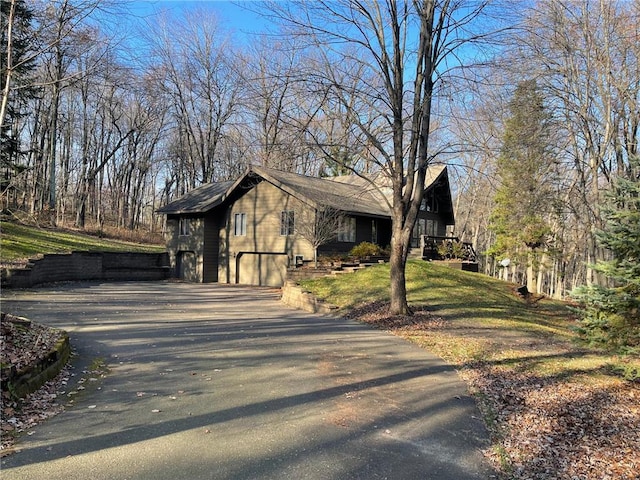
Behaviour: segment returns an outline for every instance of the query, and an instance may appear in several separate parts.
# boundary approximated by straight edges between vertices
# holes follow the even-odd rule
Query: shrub
[[[447,241],[442,243],[437,246],[437,251],[439,255],[443,258],[448,259],[463,259],[465,256],[465,251],[464,244],[459,241]]]
[[[362,242],[352,248],[350,252],[350,256],[361,258],[373,256],[379,256],[384,254],[384,250],[379,246],[370,242]]]

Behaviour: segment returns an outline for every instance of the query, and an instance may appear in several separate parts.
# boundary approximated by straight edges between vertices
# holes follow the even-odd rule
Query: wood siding
[[[204,227],[205,224],[203,216],[188,216],[190,224],[190,235],[180,235],[179,226],[180,216],[169,215],[167,219],[166,241],[170,264],[172,272],[172,276],[195,282],[203,282],[203,271]]]
[[[311,208],[266,181],[262,181],[239,197],[224,213],[224,228],[220,231],[219,282],[235,283],[248,279],[264,279],[270,277],[264,272],[250,270],[266,268],[270,265],[282,265],[282,257],[286,258],[286,266],[292,263],[295,255],[301,255],[306,259],[313,259],[313,249],[307,241],[297,235],[280,235],[281,211],[294,211],[296,219],[302,218],[302,210]],[[235,235],[235,214],[246,213],[246,234],[241,236]],[[236,271],[240,268],[249,269],[242,272]],[[240,255],[241,260],[237,260]]]
[[[346,254],[355,246],[363,242],[369,242],[375,243],[383,248],[385,248],[390,245],[391,237],[391,221],[388,219],[360,216],[356,216],[356,233],[355,242],[340,242],[335,240],[324,245],[319,248],[319,252],[326,254],[333,254],[342,255]],[[372,221],[377,221],[377,242],[372,242]]]

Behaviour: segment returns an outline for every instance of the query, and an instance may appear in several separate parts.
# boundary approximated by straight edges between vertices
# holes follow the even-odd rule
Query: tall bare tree
[[[213,15],[199,11],[187,13],[180,21],[165,20],[158,28],[149,28],[149,41],[153,44],[154,78],[157,86],[171,103],[173,119],[173,151],[169,153],[178,161],[177,167],[189,175],[178,181],[182,193],[203,183],[224,179],[230,174],[221,170],[218,160],[219,148],[238,106],[242,80],[234,64],[234,49],[217,19]]]
[[[640,92],[639,73],[640,45],[637,26],[640,19],[640,8],[637,2],[602,0],[580,2],[540,0],[525,22],[525,35],[520,37],[519,57],[525,59],[527,72],[538,77],[539,84],[565,127],[567,162],[571,167],[571,182],[565,187],[572,192],[568,206],[577,217],[578,225],[585,233],[581,249],[585,254],[584,262],[591,265],[606,254],[597,244],[593,231],[602,227],[599,209],[601,194],[617,173],[628,168],[628,158],[635,154],[640,136]],[[584,280],[588,283],[599,282],[598,273],[588,267]]]
[[[452,61],[459,62],[454,53],[462,46],[478,36],[471,34],[473,21],[485,10],[486,2],[461,2],[453,0],[379,1],[338,0],[297,3],[272,3],[269,10],[286,24],[289,33],[304,41],[318,60],[316,69],[310,68],[307,74],[311,91],[319,92],[341,107],[338,114],[345,115],[358,131],[360,140],[393,188],[390,206],[392,213],[391,266],[391,314],[408,314],[405,270],[412,232],[423,195],[426,171],[433,156],[430,144],[434,98],[439,83]]]

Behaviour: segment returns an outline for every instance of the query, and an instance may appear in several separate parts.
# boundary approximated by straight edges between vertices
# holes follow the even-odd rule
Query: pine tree
[[[548,179],[550,168],[549,139],[549,115],[544,107],[543,99],[534,80],[527,80],[519,84],[509,105],[511,117],[506,121],[502,148],[497,163],[497,174],[501,182],[494,199],[495,205],[491,218],[491,228],[496,234],[496,240],[489,253],[494,256],[508,257],[517,263],[527,265],[527,285],[530,291],[535,291],[534,272],[537,268],[539,249],[544,246],[550,230],[545,217],[545,212],[550,204],[550,189]]]
[[[610,279],[615,286],[609,288],[601,286],[581,287],[571,294],[581,305],[581,332],[593,343],[603,344],[624,351],[640,349],[640,157],[630,159],[627,176],[620,175],[613,183],[612,188],[605,194],[605,202],[601,209],[605,227],[596,234],[599,244],[610,252],[611,260],[598,262],[594,268]]]
[[[2,60],[0,64],[0,84],[2,88],[2,100],[5,105],[4,116],[0,116],[4,120],[0,126],[0,184],[3,193],[8,186],[11,176],[17,174],[21,169],[18,158],[21,154],[20,144],[16,127],[17,122],[27,113],[27,103],[29,99],[34,98],[36,91],[31,84],[30,76],[35,68],[35,57],[33,53],[33,33],[31,27],[33,12],[24,0],[14,0],[12,1],[2,1],[0,5],[0,15],[2,22],[2,27],[0,35],[0,56]],[[8,29],[10,21],[12,29]]]

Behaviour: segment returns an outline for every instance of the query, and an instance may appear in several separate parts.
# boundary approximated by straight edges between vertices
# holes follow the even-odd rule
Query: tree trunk
[[[394,225],[391,243],[390,266],[390,314],[397,315],[403,315],[409,313],[406,292],[406,276],[405,272],[406,262],[406,248],[402,233],[402,227]]]

